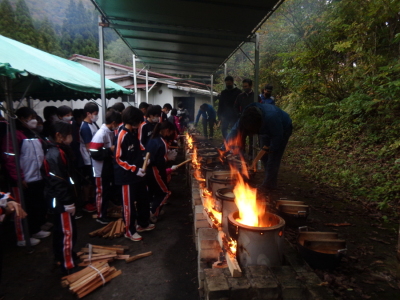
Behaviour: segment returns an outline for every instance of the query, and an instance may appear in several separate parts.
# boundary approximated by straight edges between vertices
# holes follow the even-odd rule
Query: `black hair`
[[[111,107],[114,109],[114,110],[120,113],[122,113],[125,108],[125,106],[122,102],[118,102],[116,103]]]
[[[234,80],[232,76],[228,75],[225,79],[224,81],[226,82],[227,81],[232,81],[233,83]]]
[[[203,103],[200,107],[200,109],[205,110],[207,109],[208,105],[207,103]]]
[[[128,124],[134,126],[136,126],[143,122],[143,114],[141,110],[133,106],[128,106],[122,113],[122,121],[124,124]]]
[[[252,80],[247,78],[248,79],[245,79],[241,82],[244,83],[248,83],[250,87],[251,86],[253,85],[253,81]]]
[[[174,124],[170,122],[166,121],[165,122],[157,123],[155,127],[151,136],[151,139],[155,138],[159,136],[160,136],[160,134],[161,130],[168,129],[172,131],[175,131],[176,129]]]
[[[178,104],[178,108],[183,108],[184,106],[182,102],[179,102]]]
[[[99,108],[97,104],[93,102],[88,102],[90,103],[86,103],[84,107],[84,113],[86,118],[87,113],[93,114],[91,113],[98,112],[99,110]]]
[[[63,105],[57,108],[57,116],[62,117],[72,112],[72,108],[68,106],[64,105]]]
[[[35,116],[37,115],[35,111],[32,109],[28,107],[22,107],[18,109],[15,114],[16,114],[18,118],[28,118],[30,116]]]
[[[43,123],[43,119],[38,115],[36,115],[36,119],[38,122],[39,123]]]
[[[177,114],[177,109],[173,108],[171,111],[171,115],[174,116],[178,115]]]
[[[266,84],[264,88],[264,90],[267,90],[272,91],[273,90],[273,86],[270,84]]]
[[[161,106],[159,105],[154,105],[150,107],[147,111],[147,112],[146,116],[149,117],[150,115],[157,116],[161,116]]]
[[[62,122],[56,122],[55,124],[51,126],[50,131],[50,136],[54,141],[56,138],[56,134],[57,132],[61,134],[63,138],[65,138],[69,135],[72,134],[72,125],[68,123]]]
[[[172,108],[171,104],[167,103],[165,105],[164,103],[163,109],[166,108],[169,110],[172,110]]]
[[[261,126],[263,122],[262,118],[262,114],[259,108],[255,107],[256,106],[252,106],[245,109],[240,118],[240,128],[246,132],[251,134],[255,134],[258,133]]]
[[[141,102],[139,105],[139,109],[146,108],[144,109],[148,109],[148,108],[150,105],[149,104],[145,102]]]
[[[114,122],[116,122],[116,124],[120,124],[122,119],[122,117],[120,113],[115,110],[111,108],[107,111],[105,119],[105,124],[109,125],[110,124]]]
[[[52,116],[57,114],[57,107],[53,106],[46,106],[43,111],[44,119],[47,121],[52,121],[50,120]]]

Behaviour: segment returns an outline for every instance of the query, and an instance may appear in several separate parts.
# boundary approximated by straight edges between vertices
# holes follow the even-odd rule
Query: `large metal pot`
[[[229,237],[228,222],[228,218],[229,214],[239,210],[238,209],[237,206],[235,202],[235,196],[233,192],[233,189],[229,188],[225,188],[217,190],[216,195],[215,206],[214,206],[217,211],[222,212],[222,218],[221,220],[222,224],[222,228],[225,234]]]
[[[209,185],[208,183],[209,189],[211,191],[214,198],[215,200],[215,197],[217,190],[225,188],[233,188],[236,182],[236,176],[231,173],[233,172],[229,171],[214,171],[212,175],[209,179]]]
[[[206,180],[206,187],[209,188],[209,179],[215,171],[229,171],[229,167],[225,165],[224,165],[220,162],[211,162],[213,163],[204,164],[202,162],[201,168],[203,176]]]
[[[334,232],[313,232],[305,231],[308,227],[301,227],[297,240],[297,245],[299,252],[307,263],[314,269],[334,269],[340,262],[342,257],[346,255],[347,251],[346,246],[346,241],[338,239],[338,233]]]
[[[238,222],[239,212],[237,211],[228,215],[228,230],[231,238],[235,239],[237,243],[236,257],[241,268],[244,268],[250,265],[266,265],[270,267],[282,265],[283,257],[284,231],[285,221],[277,215],[270,213],[266,213],[264,217],[266,221],[270,222],[271,226],[269,227],[255,227],[242,224]]]

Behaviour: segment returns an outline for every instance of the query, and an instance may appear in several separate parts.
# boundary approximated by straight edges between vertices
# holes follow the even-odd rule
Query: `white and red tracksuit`
[[[31,130],[22,125],[21,121],[16,120],[17,129],[16,134],[17,141],[19,148],[20,159],[19,159],[21,175],[22,179],[27,183],[27,188],[23,189],[26,210],[28,215],[27,219],[29,227],[30,234],[34,234],[40,231],[42,226],[46,221],[46,217],[47,205],[43,194],[44,184],[43,178],[41,172],[41,168],[43,164],[44,156],[44,152],[42,142]],[[8,134],[4,139],[2,146],[3,159],[5,168],[9,177],[11,188],[11,192],[14,197],[16,202],[20,203],[20,192],[17,186],[17,175],[15,159],[11,136]],[[25,240],[22,227],[22,219],[15,214],[14,217],[17,240],[21,242]]]
[[[114,131],[110,129],[104,124],[103,124],[93,137],[89,147],[91,155],[96,187],[96,203],[98,218],[107,217],[108,202],[115,194],[113,163],[112,164],[113,153],[110,148],[114,143]]]
[[[167,185],[167,171],[166,167],[168,147],[167,142],[163,138],[159,136],[149,140],[146,147],[146,152],[150,152],[150,163],[146,170],[146,181],[148,188],[150,200],[152,203],[152,207],[151,211],[156,217],[158,216],[163,205],[164,205],[170,194]]]
[[[45,156],[44,167],[45,177],[45,190],[46,198],[52,200],[54,215],[53,250],[56,261],[60,262],[63,268],[66,270],[73,268],[74,264],[73,258],[76,254],[72,251],[76,241],[76,229],[75,218],[69,213],[65,211],[64,206],[67,205],[75,204],[73,193],[73,184],[71,178],[71,167],[72,169],[70,154],[72,151],[68,146],[61,144],[51,144],[49,147]]]
[[[137,173],[143,164],[143,153],[138,136],[137,130],[130,131],[124,126],[122,126],[115,142],[115,155],[114,170],[115,184],[121,186],[122,190],[123,208],[123,216],[125,224],[125,234],[128,238],[135,234],[136,230],[135,221],[142,227],[145,228],[149,226],[150,209],[146,186],[145,178],[137,176]]]

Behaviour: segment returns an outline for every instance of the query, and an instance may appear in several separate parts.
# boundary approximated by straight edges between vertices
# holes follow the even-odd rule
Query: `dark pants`
[[[146,184],[143,182],[138,183],[134,183],[127,185],[122,185],[123,211],[123,217],[125,224],[125,236],[130,237],[136,233],[136,228],[135,221],[137,220],[138,225],[144,228],[149,227],[150,207],[147,192]]]
[[[167,182],[161,178],[157,167],[153,166],[152,168],[148,168],[148,172],[149,172],[146,176],[147,183],[148,187],[149,198],[152,205],[151,211],[154,216],[158,217],[161,210],[166,201],[169,197],[170,193],[167,187]]]
[[[209,137],[211,138],[213,137],[214,129],[214,125],[216,120],[215,118],[211,119],[204,119],[204,117],[202,121],[203,127],[203,135],[208,138],[207,125],[208,124],[210,132],[210,133]]]
[[[74,255],[73,248],[76,242],[77,237],[77,233],[75,219],[71,214],[67,212],[61,213],[55,213],[54,216],[53,239],[53,246],[54,256],[57,262],[60,262],[63,269],[67,270],[71,269],[75,266],[74,261]]]
[[[253,155],[253,135],[248,135],[244,134],[242,137],[242,150],[244,154],[246,151],[246,140],[248,136],[249,138],[248,155],[251,156]]]
[[[221,132],[224,139],[226,139],[226,138],[228,134],[228,128],[233,126],[237,120],[236,119],[236,118],[231,116],[227,116],[223,115],[225,116],[221,116]]]
[[[107,212],[109,201],[109,200],[113,198],[115,194],[115,190],[114,181],[112,177],[97,177],[95,178],[96,188],[96,205],[97,209],[98,217],[99,218],[107,217]]]
[[[48,207],[44,195],[44,190],[45,184],[43,179],[39,181],[31,182],[27,183],[28,188],[23,189],[26,211],[28,215],[27,218],[29,229],[30,235],[37,233],[41,230],[41,226],[46,223],[46,215]]]
[[[277,184],[278,174],[282,157],[289,139],[292,132],[291,130],[285,134],[282,143],[281,147],[275,151],[267,154],[261,159],[263,163],[265,171],[265,176],[262,185],[264,187],[267,189],[277,189]],[[264,146],[260,144],[260,148]]]

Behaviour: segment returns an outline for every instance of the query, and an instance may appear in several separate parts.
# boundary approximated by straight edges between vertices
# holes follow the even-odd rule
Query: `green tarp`
[[[0,35],[0,76],[6,76],[12,79],[13,98],[16,99],[24,93],[28,86],[30,86],[27,95],[42,100],[65,100],[91,98],[100,96],[100,75],[76,62],[71,61],[45,52],[19,42]],[[113,97],[124,94],[132,94],[131,90],[126,89],[111,81],[106,79],[105,82],[107,95]],[[4,97],[0,91],[0,100]]]

